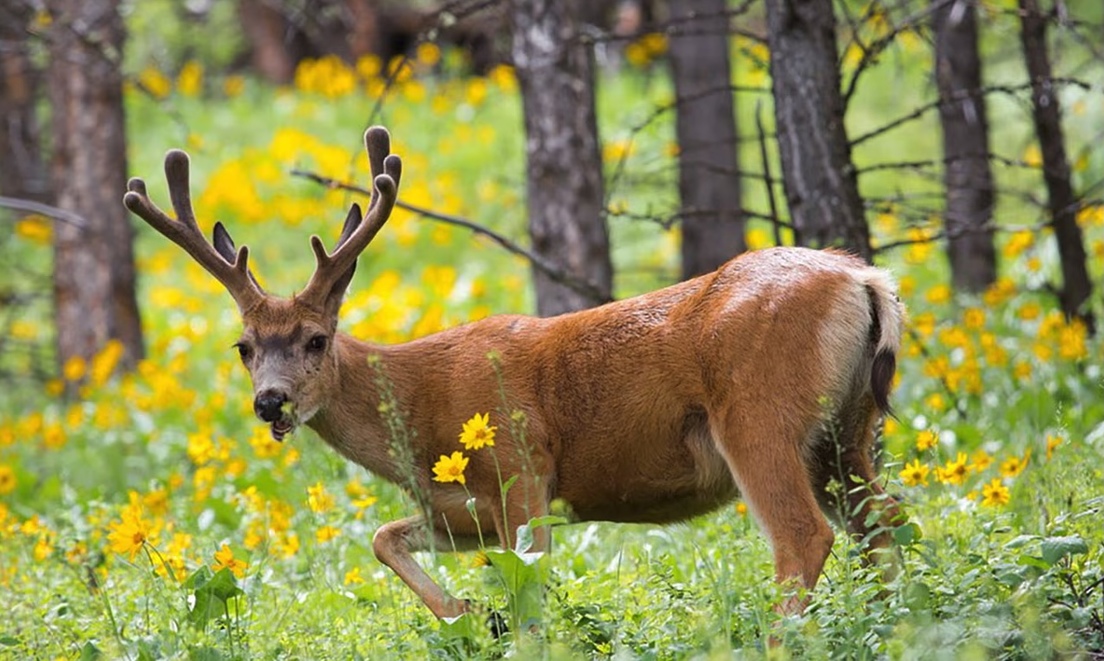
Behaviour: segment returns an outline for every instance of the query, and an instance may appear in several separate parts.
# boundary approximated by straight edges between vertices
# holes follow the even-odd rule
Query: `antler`
[[[318,235],[312,235],[310,240],[317,262],[316,269],[308,284],[298,298],[318,307],[322,306],[333,291],[334,287],[350,268],[354,267],[359,254],[365,249],[388,219],[397,198],[397,189],[401,174],[401,159],[396,155],[390,154],[390,135],[384,127],[374,126],[366,131],[364,138],[374,185],[367,215],[362,222],[359,205],[353,204],[333,253],[328,253]]]
[[[173,220],[149,199],[144,180],[137,178],[130,179],[123,200],[124,205],[158,231],[182,248],[222,284],[234,298],[243,314],[266,296],[253,278],[248,267],[248,246],[241,246],[232,262],[228,260],[233,254],[233,243],[220,223],[216,223],[214,238],[216,243],[225,238],[222,254],[204,238],[196,221],[190,198],[189,171],[189,157],[183,150],[172,149],[165,156],[165,171],[171,202],[178,220]]]

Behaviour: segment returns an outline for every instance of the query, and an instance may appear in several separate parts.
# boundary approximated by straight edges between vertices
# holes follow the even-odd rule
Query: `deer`
[[[304,290],[286,298],[263,291],[248,264],[248,246],[238,248],[220,221],[207,242],[197,223],[190,199],[189,156],[170,149],[163,163],[175,220],[151,202],[142,178],[129,180],[124,206],[189,254],[226,288],[239,308],[243,331],[235,346],[252,381],[254,412],[279,442],[304,424],[341,455],[381,478],[418,492],[423,512],[382,525],[373,535],[372,550],[440,619],[455,618],[473,610],[473,602],[449,595],[417,562],[413,553],[435,549],[473,551],[486,535],[508,549],[514,546],[518,525],[549,514],[554,500],[565,503],[574,520],[667,524],[709,513],[741,497],[771,546],[776,580],[789,589],[778,608],[786,614],[804,610],[834,543],[833,521],[862,543],[868,558],[888,549],[903,515],[876,479],[872,450],[893,382],[905,311],[891,274],[841,250],[777,247],[744,253],[711,273],[642,295],[551,318],[498,314],[400,344],[374,344],[337,331],[339,310],[361,254],[383,226],[395,205],[402,167],[385,128],[375,126],[363,134],[373,183],[366,214],[353,202],[332,252],[316,234],[309,239],[317,264]],[[461,484],[434,481],[430,469],[436,458],[459,450],[457,434],[465,420],[482,411],[499,424],[493,452],[472,452]],[[379,372],[412,434],[405,453],[393,448]],[[500,399],[504,392],[524,418],[524,433],[513,433]],[[533,528],[532,551],[548,551],[552,533],[546,526]],[[501,483],[516,480],[503,496]]]

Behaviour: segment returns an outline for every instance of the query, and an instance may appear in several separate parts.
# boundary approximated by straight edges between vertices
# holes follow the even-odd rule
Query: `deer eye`
[[[327,336],[319,334],[314,336],[307,342],[306,349],[311,352],[319,352],[325,349],[327,344],[328,339]]]
[[[245,362],[249,360],[252,355],[252,351],[251,347],[246,344],[242,342],[238,342],[233,345],[237,350],[242,361]]]

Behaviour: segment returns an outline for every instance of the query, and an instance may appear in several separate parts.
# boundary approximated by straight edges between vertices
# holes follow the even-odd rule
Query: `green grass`
[[[751,519],[733,506],[689,523],[666,527],[585,524],[555,527],[552,553],[534,562],[533,574],[546,588],[538,632],[494,641],[482,623],[441,623],[371,554],[370,537],[379,524],[411,513],[415,505],[396,488],[345,462],[305,430],[275,447],[250,413],[248,380],[231,347],[239,328],[231,299],[180,251],[145,227],[139,227],[140,291],[150,356],[137,374],[93,382],[78,402],[62,402],[35,387],[0,397],[0,467],[12,476],[0,495],[0,580],[6,609],[0,617],[0,657],[76,658],[101,652],[108,658],[489,658],[499,656],[658,658],[761,656],[772,635],[791,658],[1045,658],[1104,650],[1104,526],[1104,407],[1101,342],[1062,322],[1041,283],[1058,269],[1052,238],[1043,234],[1020,253],[1005,247],[1002,269],[1010,288],[977,298],[941,296],[947,272],[938,246],[897,250],[881,258],[903,280],[915,335],[905,344],[894,402],[899,416],[886,431],[883,477],[921,533],[900,539],[897,577],[884,579],[861,567],[854,544],[840,537],[804,616],[779,619],[769,548]],[[403,194],[428,207],[465,216],[525,242],[524,178],[520,106],[514,93],[491,84],[481,102],[469,104],[470,82],[425,82],[424,99],[398,93],[369,118],[375,100],[358,93],[332,97],[247,83],[237,97],[128,96],[131,169],[147,179],[154,199],[167,205],[160,162],[167,147],[188,147],[201,223],[223,220],[239,242],[250,243],[261,280],[276,293],[303,287],[313,265],[306,237],[315,232],[332,242],[351,197],[287,176],[293,166],[366,181],[359,140],[367,121],[388,125],[405,160]],[[396,341],[490,313],[531,310],[527,264],[463,230],[447,230],[408,215],[397,215],[361,259],[342,327],[368,339]],[[601,129],[607,143],[634,139],[624,174],[609,190],[610,201],[638,214],[670,212],[676,205],[670,114],[633,132],[671,92],[664,78],[632,72],[602,80]],[[648,222],[611,218],[619,296],[670,283],[677,269],[677,237]],[[871,71],[848,121],[853,134],[902,114],[925,99],[926,60],[918,54]],[[508,613],[534,607],[501,581],[509,554],[488,567],[474,556],[441,553],[421,559],[452,593]],[[931,117],[857,150],[859,164],[936,156],[939,149]],[[110,549],[108,534],[137,509],[157,535],[131,559]],[[1072,154],[1088,144],[1104,113],[1100,98],[1069,94],[1087,105],[1067,121]],[[1027,120],[1003,106],[993,143],[1017,158],[1027,145]],[[862,180],[866,195],[934,189],[931,181],[886,173]],[[1011,169],[997,173],[1007,190],[1039,194],[1038,170]],[[973,462],[993,460],[954,485],[935,478],[961,451]],[[1011,196],[1002,199],[998,217],[1010,226],[1035,222],[1039,213]],[[1085,226],[1095,281],[1101,281],[1104,223],[1090,220]],[[213,570],[223,544],[248,566],[240,578]],[[17,237],[5,245],[47,265],[48,248]],[[888,216],[875,232],[881,242],[901,237],[908,218]],[[930,469],[927,485],[906,485],[899,473],[913,460]],[[1009,490],[1007,505],[985,506],[983,488],[995,479]],[[181,559],[176,579],[153,572],[161,556]],[[307,502],[311,488],[333,495],[333,505],[314,512]],[[746,205],[766,209],[762,187],[745,184]],[[1099,178],[1104,166],[1094,153],[1078,177]],[[758,169],[758,146],[749,143],[740,152],[749,169]],[[754,104],[741,98],[741,126],[754,127]],[[938,434],[934,448],[916,447],[922,430]],[[50,333],[42,317],[26,319],[35,333]],[[326,526],[340,534],[326,542],[315,537]],[[1022,472],[1001,463],[1028,456]]]

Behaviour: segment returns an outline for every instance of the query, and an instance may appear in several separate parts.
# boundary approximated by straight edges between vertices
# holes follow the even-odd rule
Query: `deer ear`
[[[228,263],[233,264],[236,259],[236,246],[230,235],[221,222],[216,222],[213,229],[212,243],[216,250]]]
[[[359,204],[354,203],[351,207],[344,222],[340,236],[336,245],[335,250],[345,243],[362,221],[362,216]]]
[[[221,222],[216,221],[213,229],[212,238],[212,243],[215,249],[222,258],[232,265],[236,263],[237,257],[237,250],[235,244],[230,235]],[[250,279],[254,285],[261,289],[251,269],[248,273]]]
[[[327,297],[325,305],[328,314],[337,315],[346,292],[356,271],[356,260],[352,265],[337,279]],[[351,207],[344,222],[341,234],[335,247],[335,251],[343,245],[361,223],[363,219],[359,205],[354,203]]]

